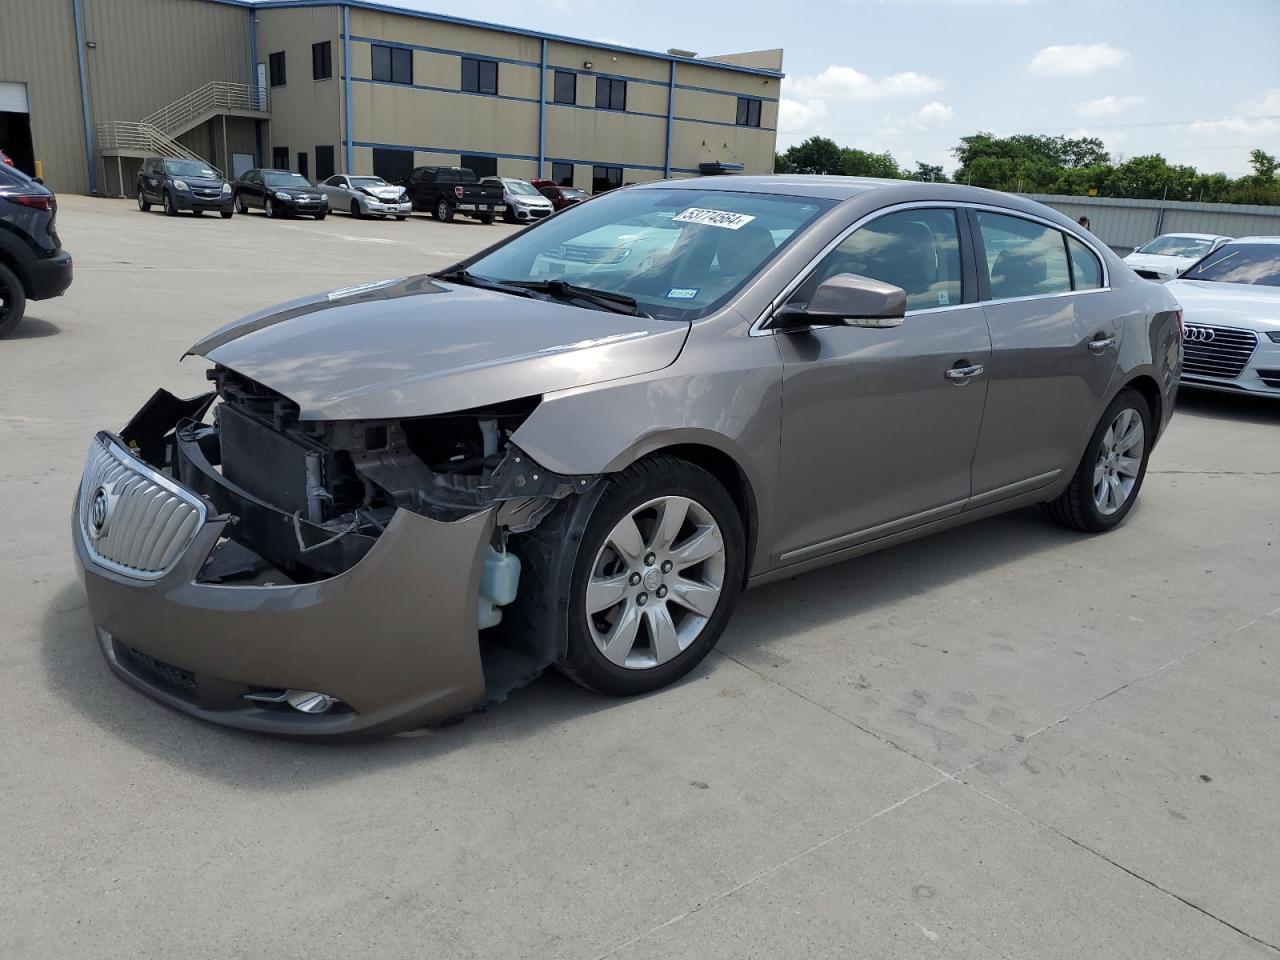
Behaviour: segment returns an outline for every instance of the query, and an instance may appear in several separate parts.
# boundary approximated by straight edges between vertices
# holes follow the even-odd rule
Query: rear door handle
[[[945,374],[946,378],[959,384],[964,384],[969,380],[980,375],[984,372],[984,367],[981,363],[972,365],[954,367],[947,370]]]
[[[1112,337],[1102,337],[1091,340],[1088,344],[1089,349],[1094,352],[1100,354],[1105,351],[1117,341],[1113,335]]]

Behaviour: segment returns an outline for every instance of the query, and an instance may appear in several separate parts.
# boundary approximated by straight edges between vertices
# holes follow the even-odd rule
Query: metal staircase
[[[224,140],[226,116],[234,116],[269,120],[269,97],[266,89],[252,85],[219,81],[212,81],[138,121],[107,121],[96,124],[97,147],[103,158],[115,157],[118,180],[123,181],[121,158],[144,158],[157,156],[166,158],[208,161],[175,139],[216,117],[224,117]]]

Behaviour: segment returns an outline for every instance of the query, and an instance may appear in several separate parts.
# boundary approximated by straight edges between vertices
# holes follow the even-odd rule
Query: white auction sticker
[[[719,210],[700,208],[689,208],[673,218],[673,222],[699,224],[733,230],[737,230],[754,220],[755,216]]]

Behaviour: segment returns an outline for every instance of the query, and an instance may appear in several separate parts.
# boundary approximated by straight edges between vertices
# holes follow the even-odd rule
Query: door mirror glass
[[[902,288],[880,280],[843,272],[823,280],[813,291],[807,302],[792,301],[774,314],[774,325],[783,329],[825,324],[870,327],[888,327],[900,325],[903,321],[907,306],[907,294]]]

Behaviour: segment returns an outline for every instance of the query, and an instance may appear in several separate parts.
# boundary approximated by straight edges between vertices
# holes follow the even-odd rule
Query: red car
[[[10,166],[15,166],[14,162],[10,156],[0,149],[0,162]]]
[[[544,196],[551,200],[554,210],[557,211],[580,202],[589,198],[589,194],[582,190],[572,187],[558,185],[553,181],[545,179],[534,179],[529,182]]]

